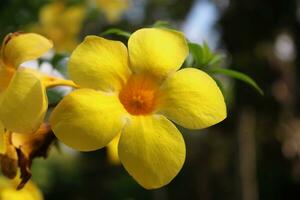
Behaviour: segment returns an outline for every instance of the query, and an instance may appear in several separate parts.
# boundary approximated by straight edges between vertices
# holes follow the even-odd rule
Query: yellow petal
[[[161,187],[169,183],[178,173],[182,167],[185,159],[185,144],[182,135],[174,125],[168,120],[165,117],[157,115],[158,116],[138,116],[133,118],[129,125],[127,125],[121,135],[118,150],[121,162],[129,173],[138,183],[147,189],[152,189]]]
[[[58,105],[53,112],[50,118],[51,126],[56,136],[65,144],[75,149],[82,151],[90,151],[102,148],[108,144],[120,131],[123,126],[126,115],[126,112],[120,103],[118,98],[116,95],[108,94],[90,89],[79,89],[66,96]]]
[[[120,18],[125,10],[128,9],[130,3],[129,0],[97,0],[97,4],[100,10],[103,12],[110,23],[114,23],[120,20]]]
[[[32,182],[28,182],[24,188],[20,190],[16,190],[18,181],[16,180],[12,180],[2,177],[0,177],[0,199],[11,200],[43,200],[43,196],[41,192],[36,185]]]
[[[63,18],[59,18],[62,20],[62,25],[67,32],[72,35],[73,34],[77,34],[80,32],[85,15],[86,11],[86,7],[84,6],[71,6],[67,8],[63,14]]]
[[[65,4],[59,1],[55,1],[55,2],[48,4],[47,4],[40,9],[39,16],[39,20],[42,26],[52,25],[54,24],[58,24],[59,22],[58,17],[59,19],[59,14],[60,16],[63,12],[65,8]]]
[[[5,135],[5,130],[3,125],[1,121],[0,122],[0,154],[6,153],[5,152],[5,145],[6,147],[5,141],[5,137],[4,133]]]
[[[40,21],[43,27],[47,29],[54,28],[60,29],[60,30],[66,32],[64,33],[68,35],[71,34],[78,34],[81,28],[81,26],[85,16],[86,9],[85,7],[80,5],[72,6],[66,6],[65,3],[59,1],[55,1],[55,2],[47,5],[42,8],[40,12]]]
[[[107,146],[107,153],[108,159],[111,164],[116,165],[120,164],[120,160],[118,154],[118,145],[120,137],[121,134],[118,134]]]
[[[61,52],[71,52],[76,46],[79,42],[78,41],[79,33],[82,27],[83,19],[84,21],[86,11],[86,7],[81,5],[69,6],[66,5],[65,2],[59,1],[54,1],[54,2],[43,7],[40,11],[39,19],[41,24],[38,28],[41,32],[54,42],[54,46],[56,51]]]
[[[43,85],[38,77],[33,73],[29,70],[25,69],[21,69],[16,72],[6,90],[4,91],[0,105],[0,119],[3,123],[6,129],[14,132],[23,133],[31,133],[36,131],[40,126],[44,119],[48,104],[46,93]]]
[[[220,90],[213,79],[206,73],[197,69],[191,68],[187,68],[177,72],[168,78],[163,84],[161,88],[162,99],[159,112],[178,124],[186,128],[195,129],[204,128],[215,124],[226,118],[226,107],[223,96]]]
[[[36,59],[38,58],[48,51],[53,45],[51,41],[40,35],[33,33],[25,33],[23,34],[13,35],[11,39],[9,40],[8,40],[7,44],[4,44],[3,51],[3,58],[6,65],[16,68],[21,64],[26,61]]]
[[[69,73],[73,81],[80,86],[103,90],[108,91],[120,90],[121,85],[125,83],[130,73],[128,66],[128,59],[127,50],[124,44],[117,41],[107,40],[103,38],[95,36],[88,36],[74,51],[71,56],[68,67]]]
[[[169,73],[177,71],[180,68],[188,54],[188,47],[185,38],[182,33],[176,31],[165,29],[149,28],[145,28],[137,31],[133,33],[129,39],[128,44],[129,53],[131,68],[134,72],[138,73],[147,71],[157,76],[165,76]]]
[[[7,67],[2,67],[0,63],[0,97],[5,89],[6,89],[10,82],[15,72],[15,69]]]

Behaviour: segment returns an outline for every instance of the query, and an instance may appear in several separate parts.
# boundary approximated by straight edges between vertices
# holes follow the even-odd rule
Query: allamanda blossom
[[[60,85],[64,85],[76,87],[72,81],[61,79],[40,73],[39,71],[26,68],[21,66],[25,61],[37,59],[51,49],[53,45],[51,41],[41,35],[33,33],[22,33],[16,32],[6,36],[1,47],[0,54],[0,130],[0,134],[6,130],[11,132],[24,133],[33,133],[40,127],[44,119],[48,106],[48,102],[46,93],[46,89]]]
[[[32,160],[38,156],[45,156],[47,150],[53,139],[50,131],[50,127],[43,123],[48,106],[48,102],[46,93],[46,89],[60,85],[66,85],[76,87],[72,81],[57,78],[43,74],[36,70],[29,69],[22,66],[25,61],[36,59],[42,55],[53,46],[52,42],[40,35],[33,33],[21,33],[17,32],[6,35],[0,50],[0,158],[1,168],[2,174],[12,179],[16,177],[19,171],[21,180],[17,187],[21,189],[31,176],[30,168]],[[0,197],[2,197],[1,188],[1,181],[0,184]],[[5,196],[5,199],[11,199]]]
[[[182,135],[172,122],[190,129],[199,129],[208,127],[222,121],[226,116],[226,107],[223,96],[213,79],[203,71],[193,68],[186,68],[179,70],[188,54],[188,48],[186,40],[182,33],[167,29],[145,28],[137,31],[130,36],[128,43],[128,51],[123,43],[94,36],[89,36],[75,49],[70,58],[68,68],[71,79],[82,88],[74,91],[65,97],[53,111],[50,122],[57,137],[67,145],[81,151],[90,151],[102,148],[120,134],[118,145],[118,153],[121,162],[129,173],[139,184],[148,189],[158,188],[167,184],[176,176],[182,167],[185,160],[185,145]]]
[[[45,90],[45,85],[42,81],[42,78],[46,80],[46,76],[44,77],[36,71],[19,66],[26,61],[36,59],[49,50],[53,45],[51,41],[37,34],[31,33],[12,33],[5,38],[1,47],[0,58],[0,128],[3,127],[9,131],[21,133],[31,133],[36,131],[40,126],[44,119],[48,104],[47,98]],[[0,130],[0,135],[3,130]]]
[[[39,17],[39,25],[36,25],[35,32],[38,32],[46,36],[53,41],[55,50],[60,53],[71,52],[76,46],[79,42],[78,40],[80,31],[82,27],[86,12],[86,8],[82,5],[75,5],[67,6],[65,2],[61,1],[55,1],[46,5],[40,10]]]

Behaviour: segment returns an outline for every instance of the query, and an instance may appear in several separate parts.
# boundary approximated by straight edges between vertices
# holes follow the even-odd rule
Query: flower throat
[[[155,109],[157,103],[158,93],[158,87],[159,87],[157,83],[153,77],[144,75],[131,75],[127,82],[123,87],[119,94],[119,98],[121,102],[125,108],[130,114],[135,115],[146,115],[152,113]]]

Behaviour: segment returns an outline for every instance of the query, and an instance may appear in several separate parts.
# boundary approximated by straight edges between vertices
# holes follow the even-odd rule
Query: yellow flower
[[[0,199],[3,200],[43,200],[43,198],[42,194],[38,188],[34,183],[30,182],[22,189],[20,190],[16,190],[17,186],[17,181],[15,180],[10,180],[3,177],[0,177]]]
[[[66,80],[53,77],[28,68],[20,67],[20,65],[26,61],[36,59],[52,48],[53,44],[46,38],[40,35],[33,33],[17,33],[19,32],[7,35],[2,44],[0,52],[0,133],[4,131],[4,128],[10,132],[25,133],[33,133],[40,127],[44,119],[48,106],[48,102],[46,92],[46,88],[54,87],[60,85],[76,87],[76,85],[71,81]]]
[[[83,88],[70,93],[59,104],[53,112],[50,121],[52,128],[59,139],[69,146],[82,151],[92,151],[106,146],[121,132],[120,139],[118,145],[118,153],[121,162],[129,173],[139,184],[148,189],[159,188],[169,183],[178,173],[182,167],[185,160],[185,144],[181,134],[172,121],[186,128],[199,129],[213,125],[223,120],[226,116],[226,107],[223,96],[213,79],[203,71],[193,68],[187,68],[179,70],[188,54],[188,47],[184,36],[179,32],[166,29],[145,28],[137,31],[130,36],[128,43],[128,50],[121,42],[109,40],[95,36],[88,36],[72,53],[68,66],[69,73],[73,81]]]
[[[54,43],[55,50],[59,52],[69,52],[73,50],[76,46],[78,44],[78,40],[79,34],[81,30],[83,21],[85,17],[86,10],[84,6],[78,5],[70,6],[66,6],[64,2],[60,1],[54,1],[54,2],[45,6],[40,10],[39,21],[40,25],[36,27],[36,31],[40,33],[53,41]]]
[[[47,108],[48,104],[44,86],[38,73],[26,68],[18,67],[25,61],[36,59],[42,55],[52,47],[52,43],[47,39],[37,34],[31,33],[26,33],[22,34],[18,33],[14,33],[8,35],[4,40],[1,48],[0,61],[0,128],[2,127],[1,133],[3,131],[4,127],[10,131],[22,133],[28,133],[35,132],[40,126],[43,121]]]
[[[130,0],[96,0],[97,5],[100,10],[104,13],[107,19],[110,23],[114,23],[120,20],[120,18],[124,12],[124,11],[128,9],[130,4]]]

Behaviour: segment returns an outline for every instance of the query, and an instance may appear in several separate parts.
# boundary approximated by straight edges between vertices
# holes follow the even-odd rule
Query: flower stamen
[[[152,113],[155,109],[157,103],[158,93],[158,85],[154,78],[150,76],[151,77],[144,75],[132,75],[128,80],[127,82],[123,87],[119,94],[119,98],[121,102],[125,108],[130,114],[135,115],[143,115]]]

